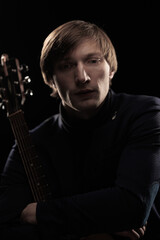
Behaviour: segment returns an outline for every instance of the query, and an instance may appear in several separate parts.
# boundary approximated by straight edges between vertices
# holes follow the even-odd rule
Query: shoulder
[[[57,131],[58,128],[60,128],[60,122],[59,124],[60,119],[59,118],[59,114],[56,114],[46,119],[34,128],[30,130],[30,133],[33,139],[38,141],[38,139],[40,140],[45,139],[45,138],[50,136],[53,135],[54,132]]]
[[[139,132],[143,133],[156,131],[155,132],[156,134],[160,134],[160,98],[153,96],[139,95],[135,95],[123,93],[118,93],[118,94],[113,92],[112,99],[112,107],[116,113],[116,117],[115,122],[116,120],[118,127],[119,125],[124,129],[128,129],[128,132],[132,130],[135,134]]]
[[[160,111],[160,98],[154,96],[142,95],[136,95],[124,93],[116,93],[112,91],[113,101],[113,105],[119,109],[119,111],[124,112],[128,112],[128,114],[134,114],[157,111]]]

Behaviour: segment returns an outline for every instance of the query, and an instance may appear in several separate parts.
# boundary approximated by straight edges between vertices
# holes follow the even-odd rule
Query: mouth
[[[76,93],[77,98],[78,97],[80,101],[89,100],[90,100],[96,97],[96,91],[95,90],[87,89],[82,89],[77,92]]]
[[[83,96],[88,95],[89,95],[95,92],[95,90],[88,89],[84,89],[79,91],[75,94],[81,96],[85,95]]]

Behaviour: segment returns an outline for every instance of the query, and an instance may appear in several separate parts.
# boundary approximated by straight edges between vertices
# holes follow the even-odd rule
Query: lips
[[[84,89],[79,91],[75,94],[78,95],[85,95],[90,94],[96,92],[93,90],[88,89]]]

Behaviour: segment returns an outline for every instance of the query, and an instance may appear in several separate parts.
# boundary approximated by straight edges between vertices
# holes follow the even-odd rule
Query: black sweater
[[[142,226],[147,222],[147,231],[145,235],[145,239],[159,239],[160,233],[160,195],[159,191],[160,169],[160,99],[155,97],[127,95],[123,93],[117,94],[111,90],[97,115],[91,120],[68,119],[64,109],[60,105],[60,113],[51,117],[31,131],[31,135],[40,157],[43,163],[52,192],[52,198],[44,202],[39,202],[37,206],[37,226],[24,226],[20,224],[18,219],[22,210],[28,203],[33,202],[32,196],[22,164],[15,144],[8,158],[2,177],[1,186],[3,190],[0,197],[0,222],[1,228],[6,236],[17,231],[30,232],[30,236],[34,235],[34,239],[50,239],[50,236],[54,236],[54,239],[78,239],[83,236],[95,233],[104,232],[111,233],[138,228]]]

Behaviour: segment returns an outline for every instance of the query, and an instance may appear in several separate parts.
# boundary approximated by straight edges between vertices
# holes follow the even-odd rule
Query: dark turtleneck
[[[102,104],[99,108],[96,114],[92,117],[88,119],[80,119],[80,118],[68,115],[67,111],[65,109],[61,103],[59,109],[62,121],[62,124],[65,130],[69,131],[67,132],[90,130],[97,127],[105,122],[107,118],[111,115],[111,100],[112,94],[111,90],[110,90],[107,95],[107,96]]]
[[[84,120],[68,117],[64,108],[60,105],[60,114],[54,115],[32,130],[31,134],[38,153],[44,163],[48,179],[54,196],[51,200],[37,203],[37,219],[40,236],[43,234],[45,239],[54,239],[56,235],[63,234],[65,238],[57,237],[56,239],[70,239],[76,240],[83,236],[101,232],[114,232],[137,228],[144,225],[147,220],[147,230],[145,234],[145,240],[160,240],[160,215],[159,211],[160,195],[159,187],[160,171],[160,153],[159,149],[160,143],[160,101],[158,98],[142,96],[135,96],[122,93],[118,94],[110,91],[103,104],[95,116],[88,120]],[[3,230],[7,230],[10,233],[12,221],[16,221],[17,211],[22,206],[20,213],[27,204],[34,201],[28,188],[28,183],[20,160],[17,153],[17,148],[13,148],[8,158],[5,170],[2,176],[3,180],[2,187],[7,190],[0,197],[0,218],[1,236],[3,240]],[[77,236],[74,238],[69,238],[67,234]],[[21,223],[18,229],[24,229]],[[6,224],[5,229],[3,227],[4,222]],[[51,238],[46,237],[50,234]]]

